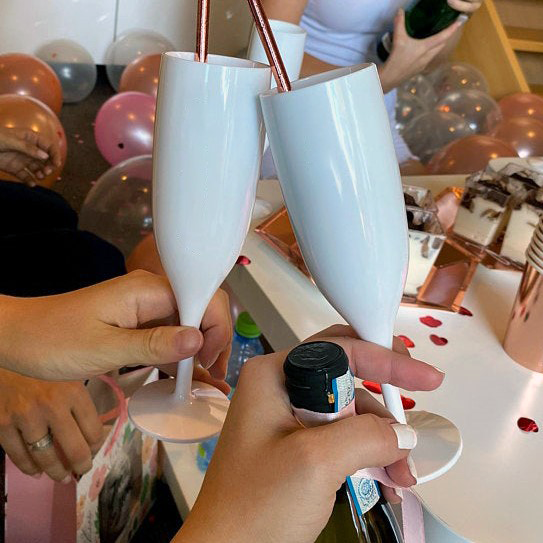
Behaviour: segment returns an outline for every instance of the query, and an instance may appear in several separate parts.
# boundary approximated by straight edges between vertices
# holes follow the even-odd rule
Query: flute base
[[[417,444],[409,456],[414,462],[417,474],[417,484],[425,483],[439,477],[451,469],[456,463],[461,455],[463,444],[459,429],[449,420],[439,415],[424,411],[406,411],[407,423],[415,429],[418,439]]]
[[[228,410],[229,400],[224,394],[211,385],[197,381],[192,382],[192,399],[186,402],[174,395],[176,379],[166,379],[153,382],[137,390],[130,399],[128,405],[128,414],[134,425],[143,433],[162,441],[178,443],[190,443],[204,441],[217,435],[221,430]]]

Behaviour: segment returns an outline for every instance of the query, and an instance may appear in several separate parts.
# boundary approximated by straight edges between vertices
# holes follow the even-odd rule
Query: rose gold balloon
[[[499,157],[516,157],[518,155],[514,148],[507,144],[497,139],[488,136],[478,135],[473,135],[455,141],[450,144],[440,151],[433,157],[428,165],[430,172],[434,174],[456,174],[469,173],[484,169],[490,160]]]
[[[517,152],[521,158],[536,156],[543,156],[543,122],[531,117],[518,117],[514,118],[506,118],[499,124],[493,135],[496,138],[511,145]]]
[[[504,97],[499,101],[499,105],[502,111],[504,117],[519,117],[530,116],[543,122],[543,98],[537,95],[529,93],[517,93]]]
[[[0,95],[0,127],[5,128],[18,128],[31,130],[43,136],[44,140],[48,142],[58,141],[61,158],[61,166],[44,179],[35,181],[40,185],[50,187],[55,183],[65,164],[67,153],[67,144],[64,130],[59,120],[50,108],[35,98],[10,94]],[[9,180],[18,181],[15,177],[0,171],[0,178]]]
[[[120,81],[119,92],[133,91],[137,91],[149,94],[156,98],[159,78],[159,71],[161,54],[151,54],[136,59],[129,64],[124,70]]]
[[[34,97],[50,107],[56,114],[60,112],[63,100],[61,84],[55,73],[47,64],[36,57],[30,55],[15,53],[0,54],[0,94],[15,94]]]

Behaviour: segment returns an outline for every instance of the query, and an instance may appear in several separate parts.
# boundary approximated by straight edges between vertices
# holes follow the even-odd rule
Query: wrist
[[[389,92],[394,89],[398,85],[394,81],[390,74],[389,65],[387,61],[377,67],[378,73],[380,79],[383,92],[385,94]]]

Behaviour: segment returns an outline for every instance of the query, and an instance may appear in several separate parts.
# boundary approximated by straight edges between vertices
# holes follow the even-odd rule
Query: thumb
[[[394,33],[397,38],[403,36],[407,36],[407,33],[405,25],[405,13],[403,9],[399,9],[396,14],[394,21]]]
[[[333,423],[308,429],[307,434],[311,433],[310,439],[314,440],[315,449],[327,470],[333,465],[336,472],[332,474],[341,480],[361,469],[373,467],[385,467],[407,457],[411,449],[415,447],[417,439],[414,429],[407,425],[397,423],[393,420],[382,418],[372,414],[365,414],[343,419]],[[341,444],[340,453],[338,453],[338,444]]]
[[[163,326],[146,329],[116,329],[119,343],[116,347],[116,352],[122,353],[123,360],[114,361],[119,368],[125,365],[144,365],[148,366],[166,364],[180,361],[195,355],[200,349],[203,343],[203,337],[200,331],[194,328],[178,326]]]

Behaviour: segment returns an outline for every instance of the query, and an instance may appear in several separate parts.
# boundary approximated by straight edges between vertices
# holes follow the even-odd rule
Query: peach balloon
[[[124,69],[119,86],[119,92],[133,91],[137,91],[149,94],[156,98],[158,86],[161,54],[152,54],[137,58],[133,61]]]
[[[528,116],[543,122],[543,98],[537,95],[529,93],[517,93],[504,97],[498,102],[504,117],[523,117]]]
[[[490,160],[499,157],[516,157],[518,155],[514,148],[508,144],[490,136],[476,135],[472,135],[452,142],[433,157],[428,165],[431,174],[456,174],[471,173],[485,168]]]
[[[493,135],[496,138],[511,145],[515,149],[521,158],[543,156],[543,122],[531,117],[516,117],[514,118],[506,118],[499,124]]]
[[[37,184],[50,187],[55,183],[65,164],[67,153],[67,145],[65,133],[61,123],[51,109],[37,99],[27,96],[22,96],[11,94],[0,95],[0,127],[5,128],[20,128],[30,130],[42,135],[46,141],[58,141],[61,158],[61,166],[57,168],[43,180],[36,179]],[[0,171],[0,179],[19,181],[15,177]]]
[[[61,83],[53,70],[44,62],[36,57],[30,55],[17,53],[0,54],[0,94],[16,94],[24,96],[30,96],[39,100],[45,104],[57,114],[60,112],[63,100]]]

